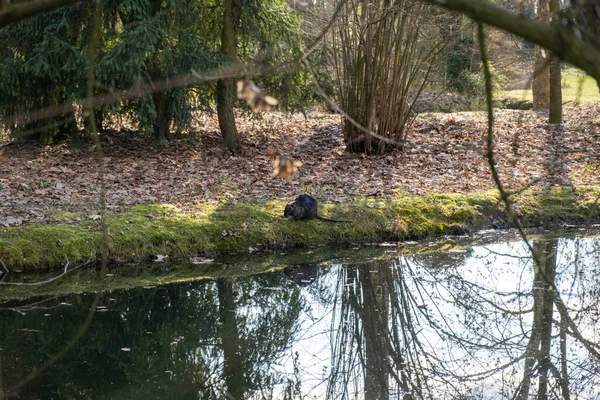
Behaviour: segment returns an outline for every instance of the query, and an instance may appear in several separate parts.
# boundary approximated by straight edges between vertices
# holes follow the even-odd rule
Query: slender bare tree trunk
[[[536,57],[534,71],[532,90],[533,96],[533,105],[534,109],[543,109],[548,108],[549,104],[550,82],[550,74],[549,70],[550,58],[550,53],[545,49],[539,46],[536,46]],[[549,23],[549,0],[538,0],[538,7],[537,11],[538,19],[542,22]]]

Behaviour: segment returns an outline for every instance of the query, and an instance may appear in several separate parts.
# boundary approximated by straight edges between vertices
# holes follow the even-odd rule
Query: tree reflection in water
[[[532,247],[541,263],[535,269],[527,247],[520,243],[504,243],[460,251],[378,259],[358,264],[337,263],[326,268],[311,264],[297,264],[285,270],[256,276],[177,283],[152,288],[111,291],[103,294],[90,328],[72,350],[16,393],[9,390],[72,337],[89,311],[92,295],[76,294],[59,297],[4,301],[0,309],[0,363],[3,394],[20,398],[201,399],[464,399],[600,399],[600,302],[599,238],[534,242]]]
[[[463,252],[400,258],[391,263],[377,261],[367,264],[340,268],[337,281],[338,301],[332,323],[335,338],[332,347],[332,366],[327,398],[353,398],[353,392],[364,392],[367,399],[543,399],[600,398],[599,326],[597,240],[551,241],[534,242],[533,248],[541,262],[535,269],[524,245],[516,243],[473,249]],[[584,266],[577,270],[583,258]]]

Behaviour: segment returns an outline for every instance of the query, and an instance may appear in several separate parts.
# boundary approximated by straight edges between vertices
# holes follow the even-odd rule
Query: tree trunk
[[[154,123],[154,137],[157,143],[161,144],[165,144],[169,135],[170,129],[171,119],[169,115],[170,103],[171,100],[168,92],[155,92],[152,96],[156,112],[156,119]]]
[[[387,330],[389,311],[388,292],[383,274],[378,271],[374,273],[372,264],[360,265],[360,273],[359,277],[363,296],[363,308],[359,311],[364,333],[364,355],[365,363],[364,388],[368,398],[382,400],[389,400],[389,367],[387,360],[391,358],[390,350],[392,347],[386,342],[390,336]]]
[[[76,111],[74,106],[70,111],[60,115],[56,120],[60,121],[55,132],[54,139],[53,137],[50,141],[54,143],[62,142],[70,139],[71,145],[78,146],[81,142],[80,132],[79,131],[76,120]]]
[[[236,318],[236,310],[235,295],[232,280],[222,278],[217,280],[217,288],[219,301],[220,333],[224,362],[223,373],[228,395],[230,399],[240,400],[244,398],[244,386],[245,380],[243,370],[243,355],[241,349],[241,340]]]
[[[550,70],[549,113],[549,123],[554,124],[560,124],[562,121],[562,96],[561,81],[560,60],[556,55],[551,55]]]
[[[239,153],[242,148],[241,143],[241,139],[236,127],[235,118],[233,111],[233,89],[234,91],[233,79],[228,78],[218,80],[217,84],[216,93],[217,112],[220,129],[222,134],[225,147],[235,153]]]
[[[560,124],[562,121],[562,98],[561,81],[560,60],[557,55],[551,53],[550,64],[550,74],[549,107],[549,123],[554,124]],[[552,25],[556,27],[560,26],[559,18],[558,17],[560,9],[559,0],[550,0],[550,12],[552,16]]]
[[[533,96],[533,106],[535,110],[548,108],[549,104],[550,86],[550,74],[549,70],[550,54],[546,49],[536,46],[536,57],[534,71],[532,90]],[[537,13],[539,21],[547,23],[549,22],[549,0],[538,0],[538,6]]]
[[[555,291],[549,287],[548,279],[553,285],[556,273],[557,247],[557,241],[553,240],[540,244],[538,248],[538,256],[541,260],[540,270],[543,275],[539,277],[540,284],[542,291],[543,302],[541,307],[542,311],[540,318],[540,341],[538,361],[538,391],[537,395],[539,400],[548,400],[549,373],[552,363],[550,356],[552,337],[554,302]]]
[[[224,78],[217,81],[216,96],[217,110],[219,123],[225,147],[235,153],[241,152],[241,139],[237,130],[233,110],[234,96],[233,98],[234,82],[233,78]],[[235,62],[237,55],[237,43],[236,38],[240,20],[241,10],[243,5],[242,0],[224,0],[224,10],[223,27],[221,37],[221,50],[223,54],[229,56],[231,62]]]

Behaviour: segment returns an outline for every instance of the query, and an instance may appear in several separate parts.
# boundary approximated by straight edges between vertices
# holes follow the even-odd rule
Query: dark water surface
[[[356,264],[296,265],[280,271],[247,277],[185,282],[147,288],[3,301],[0,312],[0,354],[1,384],[6,396],[27,399],[495,399],[600,399],[600,238],[578,238],[534,242],[532,246],[541,261],[541,268],[534,268],[529,248],[518,242],[481,246],[459,251],[373,260]],[[26,381],[32,371],[38,372]]]

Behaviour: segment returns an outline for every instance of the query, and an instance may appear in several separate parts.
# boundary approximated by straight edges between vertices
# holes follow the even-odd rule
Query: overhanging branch
[[[5,11],[0,14],[0,29],[2,29],[10,24],[14,23],[26,18],[40,14],[45,12],[52,11],[63,6],[70,5],[80,1],[81,0],[36,0],[31,2],[25,3],[13,4]]]
[[[560,58],[584,70],[600,84],[600,50],[591,44],[583,41],[566,28],[559,26],[553,26],[518,15],[483,0],[421,0],[428,3],[440,6],[467,16],[476,21],[484,23],[517,35],[547,49]]]

